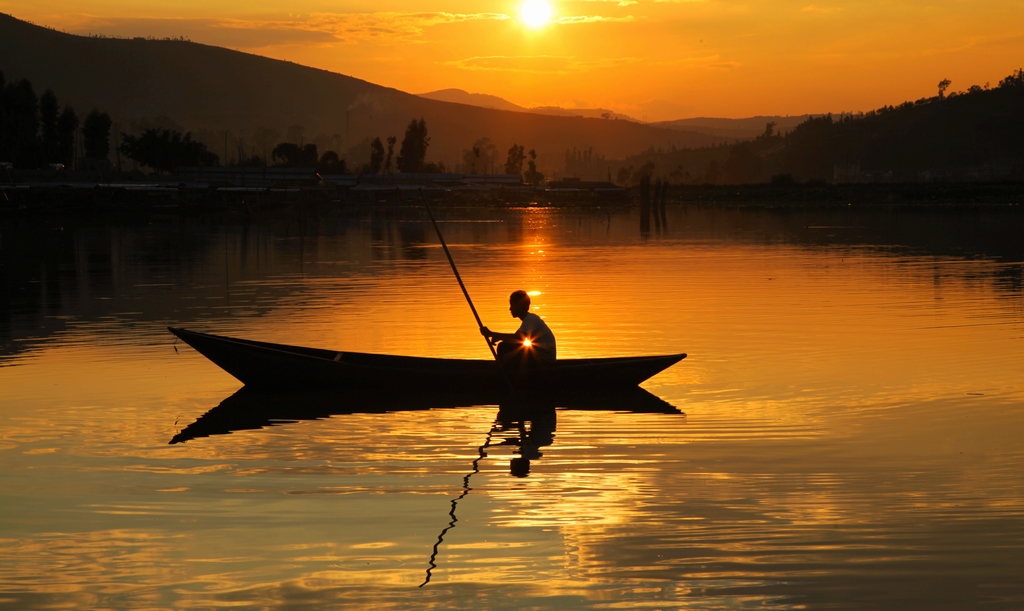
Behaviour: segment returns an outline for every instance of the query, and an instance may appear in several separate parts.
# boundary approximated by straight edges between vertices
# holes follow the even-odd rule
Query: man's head
[[[517,290],[511,294],[509,299],[511,316],[520,318],[528,313],[531,302],[530,298],[527,292],[523,290]]]

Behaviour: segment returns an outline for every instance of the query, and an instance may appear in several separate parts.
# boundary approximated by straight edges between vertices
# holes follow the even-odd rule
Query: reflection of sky
[[[767,240],[736,217],[674,210],[671,233],[641,241],[634,221],[622,215],[505,212],[488,222],[441,222],[454,256],[486,325],[511,330],[506,294],[516,287],[539,292],[534,303],[558,335],[560,355],[585,356],[687,351],[690,358],[644,385],[688,416],[559,411],[554,439],[523,480],[508,476],[515,445],[492,445],[458,510],[459,524],[446,535],[431,583],[420,591],[431,548],[494,417],[494,408],[342,416],[165,445],[174,434],[239,387],[236,381],[168,335],[160,325],[174,323],[266,340],[379,352],[487,358],[439,247],[390,218],[338,222],[315,237],[262,232],[258,248],[241,249],[239,234],[211,232],[173,263],[171,236],[158,229],[116,231],[119,255],[89,256],[101,239],[73,234],[68,250],[43,264],[61,275],[41,301],[11,295],[11,321],[63,315],[63,329],[39,336],[0,373],[0,608],[77,607],[162,608],[262,601],[269,606],[375,605],[382,608],[451,607],[482,600],[490,608],[627,606],[664,608],[813,607],[965,608],[992,599],[994,608],[1014,608],[1023,594],[1018,570],[1024,555],[1021,358],[1024,321],[1020,291],[1002,281],[1016,262],[913,246],[801,242],[799,227]],[[38,262],[7,277],[31,279]]]

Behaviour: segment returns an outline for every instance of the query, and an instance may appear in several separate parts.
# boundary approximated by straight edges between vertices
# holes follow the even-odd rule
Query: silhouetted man
[[[521,319],[522,323],[518,330],[512,334],[492,332],[486,327],[481,327],[480,332],[492,344],[497,343],[497,355],[503,363],[520,366],[539,365],[555,362],[556,356],[556,347],[554,334],[540,317],[529,311],[531,301],[529,295],[524,290],[517,290],[511,294],[509,301],[510,305],[509,309],[512,316]]]

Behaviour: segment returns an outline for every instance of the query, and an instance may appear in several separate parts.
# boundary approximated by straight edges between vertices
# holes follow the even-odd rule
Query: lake
[[[0,609],[749,609],[1022,609],[1024,596],[1024,213],[1019,206],[933,209],[911,207],[727,208],[676,206],[644,232],[636,209],[438,208],[438,221],[484,324],[509,333],[519,325],[508,313],[508,293],[523,288],[557,336],[559,358],[688,353],[688,358],[643,384],[647,398],[609,410],[565,409],[526,421],[499,420],[496,405],[357,413],[342,396],[319,399],[328,416],[312,420],[292,412],[292,399],[235,394],[242,385],[167,332],[168,325],[259,340],[363,352],[482,359],[491,358],[424,211],[414,208],[284,211],[245,218],[216,214],[204,219],[152,213],[133,220],[6,219],[0,232]],[[237,412],[209,435],[168,443],[213,408]],[[266,412],[246,423],[247,409]]]

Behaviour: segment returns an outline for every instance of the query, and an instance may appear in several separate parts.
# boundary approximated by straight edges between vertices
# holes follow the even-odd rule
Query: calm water
[[[361,351],[485,359],[489,355],[425,217],[417,210],[375,210],[210,224],[165,217],[110,228],[70,221],[6,221],[0,231],[0,609],[339,608],[420,609],[1020,609],[1024,607],[1024,216],[1019,207],[995,212],[709,210],[670,208],[667,227],[642,235],[637,212],[439,209],[443,230],[485,325],[514,331],[505,300],[512,289],[535,290],[534,308],[557,333],[560,358],[688,352],[689,358],[644,384],[644,389],[684,413],[644,413],[645,400],[612,412],[567,410],[527,423],[496,422],[496,405],[288,420],[291,398],[264,398],[273,426],[167,443],[206,411],[260,403],[234,394],[241,385],[164,330],[167,324],[270,341]],[[532,457],[528,477],[510,475],[512,459]],[[345,412],[344,396],[327,407]]]

